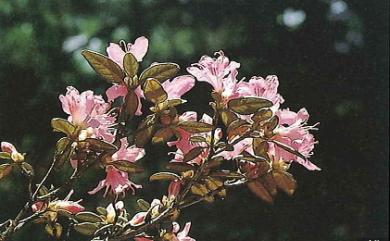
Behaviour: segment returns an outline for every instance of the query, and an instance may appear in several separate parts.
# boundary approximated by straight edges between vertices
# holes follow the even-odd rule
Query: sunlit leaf
[[[84,235],[88,236],[92,236],[99,227],[96,223],[87,222],[83,222],[83,223],[74,224],[73,227],[76,231]]]
[[[64,119],[58,118],[53,118],[51,121],[51,125],[54,130],[60,132],[67,134],[69,136],[73,135],[76,129],[76,128],[73,124],[68,121]]]
[[[264,157],[262,158],[268,159],[268,150],[269,146],[267,142],[259,138],[253,138],[252,144],[254,153],[257,156]]]
[[[212,130],[213,130],[213,125],[202,122],[192,121],[185,121],[179,123],[178,126],[179,127],[191,133],[199,133],[208,132]]]
[[[143,87],[143,91],[146,99],[156,104],[156,103],[160,103],[166,100],[168,96],[166,92],[161,85],[156,79],[149,79],[145,81],[142,87]]]
[[[75,215],[75,218],[80,221],[87,222],[93,222],[91,223],[101,222],[102,220],[102,218],[98,215],[94,213],[85,211],[86,212],[80,212]]]
[[[246,115],[252,114],[262,108],[267,108],[272,106],[273,104],[272,102],[266,99],[264,99],[256,97],[243,97],[239,98],[233,99],[228,102],[228,108],[235,112],[239,114]]]
[[[11,154],[6,152],[0,152],[0,159],[11,159]]]
[[[138,199],[137,202],[138,205],[142,211],[148,211],[150,208],[150,204],[146,201],[143,199]]]
[[[270,119],[264,124],[264,129],[265,127],[267,133],[267,131],[271,131],[273,130],[277,127],[279,123],[279,119],[278,116],[274,116]]]
[[[172,129],[168,127],[169,128],[164,128],[157,131],[154,135],[152,139],[152,142],[155,143],[167,142],[168,141],[175,135],[175,133]]]
[[[169,172],[157,172],[159,173],[154,173],[154,174],[150,176],[149,180],[152,181],[167,180],[171,181],[175,180],[180,179],[180,175],[179,177],[177,174]]]
[[[135,136],[135,143],[137,147],[143,147],[149,142],[153,135],[155,131],[154,120],[155,116],[153,115],[149,115],[142,121],[137,130]]]
[[[260,110],[254,114],[251,118],[254,122],[261,122],[267,120],[272,117],[273,113],[270,109],[262,109]]]
[[[139,80],[144,81],[150,78],[152,78],[162,82],[175,76],[176,74],[179,70],[180,69],[178,65],[174,63],[156,63],[158,64],[153,64],[142,72],[142,73]]]
[[[12,171],[12,165],[7,163],[5,164],[1,164],[0,167],[0,179],[4,178],[6,176]]]
[[[123,59],[123,64],[124,70],[127,75],[128,76],[132,78],[136,75],[137,75],[139,64],[137,60],[134,56],[134,55],[130,53],[126,53]]]
[[[112,165],[118,169],[118,170],[129,173],[139,173],[144,171],[144,169],[136,164],[132,162],[125,160],[117,160],[115,161],[109,162],[108,165]]]
[[[191,136],[189,139],[189,141],[195,143],[200,143],[198,142],[203,143],[207,143],[207,141],[205,137],[201,136]]]
[[[231,111],[227,110],[224,110],[220,112],[220,114],[222,121],[223,122],[225,126],[229,126],[232,122],[238,119],[237,115]]]
[[[185,154],[183,158],[183,162],[188,162],[194,159],[200,155],[203,151],[204,148],[199,146],[197,147],[195,147],[189,151],[189,152]]]
[[[171,170],[179,172],[183,172],[191,170],[195,170],[198,169],[194,166],[186,163],[178,162],[171,162],[166,165],[166,168],[169,170]]]
[[[34,174],[34,170],[32,166],[28,163],[26,162],[22,162],[20,165],[21,168],[23,173],[28,176],[33,176]]]
[[[106,151],[116,151],[118,148],[114,145],[105,141],[98,139],[92,138],[88,138],[84,140],[89,144],[89,149],[90,149],[97,152]]]
[[[231,122],[227,129],[228,136],[228,140],[232,140],[234,137],[238,136],[242,136],[250,131],[251,127],[251,126],[247,121],[240,119],[234,120],[236,121]]]
[[[87,50],[83,50],[81,53],[86,59],[93,69],[110,83],[121,83],[125,77],[123,72],[120,66],[113,61],[107,57],[98,53],[91,51]]]

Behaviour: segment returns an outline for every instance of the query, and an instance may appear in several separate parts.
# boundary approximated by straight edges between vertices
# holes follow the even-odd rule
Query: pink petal
[[[135,40],[134,44],[130,46],[129,52],[133,54],[139,62],[142,61],[143,57],[145,56],[148,49],[148,40],[146,37],[142,36]]]
[[[114,43],[110,43],[109,45],[110,46],[106,48],[106,52],[107,52],[109,58],[118,64],[119,66],[123,67],[123,60],[125,53],[119,45]]]
[[[175,78],[171,81],[167,80],[162,85],[164,89],[168,94],[168,99],[178,99],[187,92],[194,87],[195,83],[195,79],[192,76],[188,75],[182,75],[184,76],[179,76]]]
[[[112,101],[119,97],[123,97],[127,95],[128,91],[126,86],[122,85],[120,85],[114,84],[106,90],[106,94],[108,99],[108,101]]]
[[[14,145],[8,142],[1,142],[1,150],[4,152],[8,152],[6,153],[12,154],[13,152],[17,152],[17,151]]]

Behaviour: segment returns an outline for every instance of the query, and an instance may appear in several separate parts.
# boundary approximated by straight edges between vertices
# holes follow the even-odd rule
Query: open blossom
[[[18,152],[14,145],[8,142],[1,142],[1,151],[9,154],[12,160],[16,162],[23,161],[24,161],[24,155]]]
[[[106,165],[106,178],[99,182],[98,186],[94,189],[88,192],[90,194],[94,194],[101,190],[101,189],[105,188],[104,196],[106,196],[109,191],[116,195],[120,194],[124,195],[127,190],[131,190],[134,195],[135,190],[143,186],[136,184],[129,180],[128,173],[119,170],[112,165]],[[144,149],[133,146],[128,147],[128,143],[126,138],[121,138],[121,147],[117,152],[112,155],[112,161],[123,160],[131,162],[135,162],[141,158],[145,155]]]
[[[249,97],[250,96],[263,98],[272,101],[276,108],[275,109],[276,111],[279,107],[284,101],[283,97],[278,93],[278,89],[279,83],[277,76],[273,75],[270,75],[265,78],[254,76],[247,82],[242,81],[239,87],[238,91],[241,96]]]
[[[142,36],[135,40],[134,44],[129,43],[126,45],[124,51],[119,45],[114,43],[110,43],[106,50],[109,58],[115,62],[123,69],[123,59],[126,53],[132,53],[136,59],[140,62],[146,54],[148,49],[148,39]],[[114,84],[109,88],[107,89],[106,93],[108,101],[112,101],[119,97],[123,97],[127,95],[128,91],[128,87],[123,83],[119,84]],[[142,107],[140,98],[143,97],[143,93],[140,87],[136,87],[134,91],[137,97],[138,107],[135,113],[137,115],[142,115],[141,109]]]
[[[275,130],[276,135],[272,139],[279,142],[284,144],[296,150],[306,157],[309,158],[312,154],[313,149],[316,142],[313,135],[308,131],[315,129],[315,126],[308,126],[306,125],[309,115],[306,109],[303,108],[296,113],[287,109],[277,111],[276,114],[279,118],[279,126]],[[294,161],[299,163],[305,167],[310,170],[319,170],[321,169],[309,161],[301,158],[289,152],[288,152],[274,144],[270,143],[270,147],[269,151],[272,156],[273,154],[276,160],[283,160],[286,162],[290,162]]]
[[[72,189],[67,196],[62,200],[58,200],[49,202],[47,206],[45,202],[39,201],[35,203],[31,206],[33,212],[41,212],[46,210],[54,212],[56,212],[59,210],[64,210],[69,212],[73,214],[76,214],[85,210],[83,206],[79,204],[82,200],[81,199],[75,202],[76,201],[69,201],[70,198],[74,191]]]
[[[175,158],[171,161],[178,162],[182,162],[185,154],[186,154],[194,148],[206,144],[194,143],[189,140],[193,135],[193,134],[179,127],[175,129],[179,135],[178,141],[167,142],[168,146],[176,146],[177,150],[175,153]],[[188,111],[179,116],[179,121],[197,121],[197,112]],[[188,162],[188,163],[192,163],[201,164],[204,158],[206,158],[208,154],[208,149],[206,148],[199,156]],[[212,124],[212,118],[205,113],[200,121],[201,122]],[[215,133],[214,141],[217,142],[221,138],[222,134],[220,129],[218,128]],[[203,136],[206,140],[211,140],[211,133],[209,132],[195,135],[199,136]]]
[[[198,63],[192,64],[192,66],[187,68],[188,72],[196,77],[198,81],[206,82],[210,84],[213,88],[215,92],[219,93],[226,101],[230,99],[238,97],[238,87],[240,86],[240,82],[236,79],[238,72],[237,70],[240,66],[240,64],[234,61],[230,61],[228,57],[226,57],[222,51],[214,53],[218,57],[214,58],[207,56],[202,56]]]
[[[110,127],[115,121],[115,118],[106,113],[110,109],[110,105],[104,101],[101,95],[94,95],[93,91],[88,90],[81,93],[75,88],[71,86],[68,86],[66,95],[60,95],[59,98],[62,104],[63,111],[69,115],[68,120],[74,124],[80,126],[86,130],[84,134],[88,133],[86,137],[98,137],[102,138],[107,141],[112,142],[114,137]]]
[[[109,58],[116,62],[119,66],[123,67],[123,59],[126,53],[130,53],[134,55],[135,58],[140,62],[146,54],[148,49],[149,42],[147,38],[143,36],[140,36],[142,37],[139,37],[135,40],[134,44],[129,43],[125,46],[125,50],[122,49],[121,46],[115,43],[110,43],[106,50]]]

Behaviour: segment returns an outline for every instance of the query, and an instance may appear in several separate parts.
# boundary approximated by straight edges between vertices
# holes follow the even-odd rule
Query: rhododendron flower
[[[115,220],[117,214],[115,210],[118,210],[120,212],[124,210],[124,205],[123,201],[118,201],[120,202],[115,203],[115,209],[111,202],[106,208],[106,212],[107,211],[105,222],[108,223],[113,223]]]
[[[315,126],[308,126],[306,125],[309,115],[306,109],[303,108],[296,113],[287,109],[277,111],[276,114],[279,118],[279,126],[275,130],[275,135],[272,139],[288,146],[295,150],[296,150],[304,156],[308,158],[312,155],[312,151],[316,142],[313,135],[308,131],[316,129]],[[282,159],[286,162],[290,162],[294,161],[299,163],[305,167],[310,170],[319,170],[321,169],[309,161],[305,160],[300,157],[293,154],[274,144],[270,143],[269,153],[274,156],[276,160]]]
[[[213,88],[215,92],[219,93],[224,99],[224,101],[228,101],[230,99],[235,98],[239,96],[238,89],[241,83],[236,79],[238,72],[237,70],[240,66],[240,64],[234,61],[230,61],[228,57],[226,57],[222,51],[214,53],[218,58],[214,58],[207,56],[202,56],[198,63],[192,64],[192,66],[187,68],[188,72],[196,77],[198,81],[206,82],[210,84]]]
[[[195,80],[192,76],[188,75],[183,75],[181,76],[175,77],[172,81],[168,80],[164,81],[162,84],[163,89],[167,92],[168,95],[168,99],[180,99],[182,95],[183,95],[195,86]]]
[[[106,178],[99,182],[98,186],[94,189],[88,192],[90,194],[94,194],[96,193],[105,187],[105,191],[103,196],[107,195],[108,191],[110,191],[114,194],[117,195],[122,193],[124,195],[127,190],[131,190],[134,195],[136,189],[143,187],[134,183],[128,179],[128,173],[119,170],[112,165],[107,164],[106,168]],[[128,147],[128,143],[126,138],[121,138],[121,147],[117,152],[112,155],[112,161],[123,160],[131,162],[135,162],[141,158],[145,155],[144,149],[133,146]]]
[[[147,38],[143,36],[140,36],[142,37],[138,37],[135,41],[134,44],[129,43],[125,46],[125,50],[122,49],[121,46],[115,43],[110,43],[106,50],[108,57],[118,64],[120,66],[123,68],[123,59],[126,53],[132,53],[137,60],[137,61],[141,62],[146,54],[148,49],[149,42]]]
[[[173,224],[173,233],[174,233],[176,237],[174,238],[177,238],[172,240],[177,241],[196,241],[196,240],[188,236],[190,230],[191,224],[192,223],[188,222],[185,225],[185,226],[182,231],[179,232],[180,228],[179,224],[175,222]]]
[[[18,152],[14,145],[8,142],[1,142],[1,151],[9,154],[11,159],[16,162],[24,161],[24,155]]]
[[[278,89],[279,83],[277,76],[271,75],[264,78],[255,76],[251,78],[248,82],[242,82],[237,90],[241,96],[249,97],[250,96],[263,98],[272,101],[275,107],[274,110],[277,110],[284,101],[283,97],[278,93]]]
[[[148,212],[151,216],[151,218],[154,218],[158,216],[159,214],[159,210],[163,205],[163,203],[158,199],[153,199],[153,200],[148,211],[144,211],[136,213],[129,222],[130,225],[135,226],[139,226],[145,223],[145,218],[148,214]]]
[[[177,141],[167,142],[168,146],[176,146],[177,150],[175,153],[175,158],[171,161],[182,162],[185,154],[186,154],[194,148],[200,146],[206,147],[206,144],[194,143],[189,140],[194,134],[190,133],[180,127],[175,129],[177,130],[179,137]],[[179,121],[197,121],[197,113],[189,111],[184,113],[179,117]],[[206,158],[208,154],[208,149],[206,148],[199,156],[188,162],[188,163],[192,163],[201,164],[204,158]],[[212,124],[212,118],[205,113],[200,121],[201,122]],[[219,128],[215,131],[214,142],[216,142],[221,138],[222,134],[221,130]],[[195,134],[198,136],[203,136],[207,140],[211,141],[211,132],[207,132],[200,134]]]
[[[101,95],[96,95],[91,91],[85,91],[80,94],[76,88],[68,86],[66,95],[60,95],[59,98],[62,104],[62,107],[65,113],[69,114],[68,120],[74,124],[82,127],[86,131],[81,133],[87,135],[84,137],[98,137],[102,138],[107,141],[112,142],[114,138],[114,136],[110,128],[113,123],[115,122],[115,118],[106,113],[110,109],[110,105],[104,101]],[[88,128],[89,126],[91,131],[88,133]]]
[[[33,212],[41,212],[47,209],[49,211],[56,212],[59,210],[64,210],[69,212],[73,214],[76,214],[86,209],[83,206],[79,204],[82,200],[81,199],[75,202],[76,201],[69,201],[70,198],[74,191],[72,189],[67,196],[62,200],[58,200],[49,202],[48,206],[43,202],[39,201],[35,203],[31,206]]]
[[[115,62],[123,69],[123,59],[126,53],[132,53],[136,59],[140,62],[146,54],[148,47],[148,39],[142,36],[142,37],[137,38],[133,44],[128,43],[125,47],[125,51],[119,45],[114,43],[110,43],[106,50],[109,58]],[[128,91],[128,87],[123,83],[121,84],[114,84],[109,88],[107,89],[106,93],[107,97],[110,102],[114,100],[119,97],[123,97],[127,95]],[[142,115],[141,109],[142,107],[140,98],[144,95],[140,87],[136,87],[134,91],[137,97],[138,107],[135,113],[137,115]]]

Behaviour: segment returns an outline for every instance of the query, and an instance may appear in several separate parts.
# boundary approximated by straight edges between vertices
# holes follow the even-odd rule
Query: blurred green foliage
[[[69,84],[81,90],[91,89],[101,94],[108,85],[94,73],[80,54],[81,49],[87,48],[103,52],[108,43],[124,39],[132,42],[137,36],[146,35],[150,40],[149,52],[144,62],[145,66],[154,61],[177,61],[185,74],[185,67],[195,62],[204,54],[210,54],[221,49],[232,59],[242,63],[240,77],[246,76],[275,74],[279,76],[281,94],[286,98],[286,105],[295,110],[303,106],[308,108],[313,123],[321,121],[320,130],[315,134],[320,142],[312,159],[324,170],[313,174],[298,166],[292,169],[299,183],[297,194],[290,198],[280,195],[272,207],[259,201],[247,190],[231,190],[226,200],[209,205],[199,205],[186,210],[180,220],[194,222],[190,235],[200,241],[281,240],[356,240],[363,237],[388,237],[388,75],[388,1],[308,0],[292,1],[252,0],[202,0],[197,1],[181,0],[101,0],[95,1],[55,0],[51,1],[25,0],[1,0],[0,7],[0,139],[15,143],[19,149],[28,153],[28,159],[36,166],[39,176],[45,172],[57,135],[51,132],[49,123],[52,117],[64,117],[57,98]],[[0,221],[13,216],[24,203],[26,192],[23,178],[16,173],[0,183]],[[92,188],[104,174],[97,170],[77,184],[75,198],[83,198],[86,206],[106,205],[110,200],[101,200],[101,196],[82,195]],[[202,83],[187,98],[190,104],[185,107],[207,113],[210,87]],[[162,164],[168,160],[165,147],[151,147],[149,157],[142,163],[151,171],[162,170]],[[15,235],[14,240],[49,240],[40,227],[32,225]],[[159,185],[146,183],[147,173],[135,179],[146,187],[138,194],[148,200],[161,194]],[[66,176],[55,175],[49,181],[59,184]],[[135,198],[128,195],[126,204],[132,211]],[[75,235],[73,240],[84,240]]]

